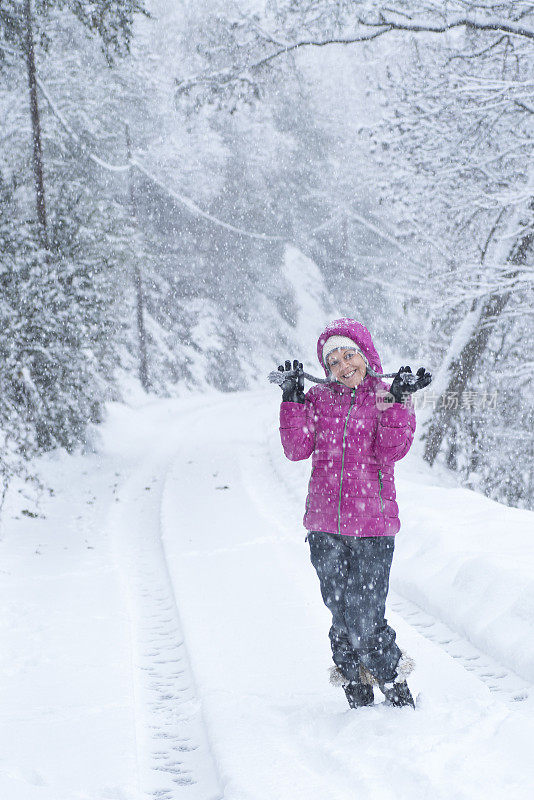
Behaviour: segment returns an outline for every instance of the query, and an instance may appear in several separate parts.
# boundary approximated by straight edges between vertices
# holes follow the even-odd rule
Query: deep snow
[[[357,797],[381,800],[531,798],[534,788],[532,757],[534,694],[534,559],[532,513],[504,507],[455,484],[447,474],[426,469],[416,447],[396,468],[402,528],[397,538],[388,616],[397,630],[399,642],[418,662],[411,684],[419,697],[417,710],[376,707],[349,711],[342,690],[329,686],[329,614],[323,605],[301,524],[309,464],[285,462],[278,439],[278,393],[274,386],[265,391],[222,396],[213,394],[150,403],[136,409],[112,404],[96,455],[44,459],[41,472],[56,493],[41,500],[38,519],[21,514],[23,497],[12,493],[4,513],[0,546],[2,607],[0,797],[6,800],[124,800],[223,797],[227,800],[343,800]]]

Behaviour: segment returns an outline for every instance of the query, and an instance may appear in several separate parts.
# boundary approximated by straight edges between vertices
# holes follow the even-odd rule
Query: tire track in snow
[[[491,692],[498,695],[500,699],[513,704],[527,699],[532,686],[525,680],[478,649],[467,640],[455,632],[442,622],[397,592],[391,591],[387,602],[391,609],[401,617],[409,625],[414,628],[424,637],[444,650],[467,670],[488,686]]]
[[[161,461],[132,470],[130,476],[119,490],[108,521],[115,543],[117,564],[121,572],[130,615],[134,661],[132,667],[135,701],[139,796],[151,800],[174,800],[185,797],[195,800],[214,800],[222,797],[218,773],[209,745],[181,628],[178,611],[161,541],[160,513],[166,462]]]

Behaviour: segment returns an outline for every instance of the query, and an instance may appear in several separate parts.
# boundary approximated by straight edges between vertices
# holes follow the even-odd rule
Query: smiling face
[[[366,367],[365,362],[360,354],[355,349],[347,348],[339,348],[328,355],[327,362],[329,368],[335,380],[350,388],[354,388],[359,385],[365,376],[366,372]]]

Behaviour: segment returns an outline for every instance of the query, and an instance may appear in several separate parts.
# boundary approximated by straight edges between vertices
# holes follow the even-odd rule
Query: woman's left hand
[[[400,368],[393,380],[389,392],[393,395],[395,402],[402,403],[408,394],[411,394],[431,384],[432,374],[423,367],[419,368],[415,376],[412,372],[410,366],[406,366]]]

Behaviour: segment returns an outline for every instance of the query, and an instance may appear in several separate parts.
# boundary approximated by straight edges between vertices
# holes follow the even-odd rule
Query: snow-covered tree
[[[0,428],[4,442],[0,457],[5,484],[13,473],[24,474],[23,460],[57,445],[71,450],[86,440],[87,427],[101,418],[103,401],[114,393],[114,375],[124,339],[124,269],[130,253],[131,219],[113,192],[104,190],[94,169],[90,175],[80,142],[74,146],[65,132],[61,114],[51,103],[46,84],[48,78],[68,96],[76,85],[63,62],[81,28],[79,18],[88,12],[90,4],[2,3],[0,18],[2,127],[0,131],[0,246],[2,277],[2,382]],[[110,17],[100,20],[84,17],[86,25],[100,36],[106,52],[120,52],[130,38],[131,5],[109,4]],[[34,27],[33,76],[29,68],[25,22],[30,11]],[[27,99],[28,77],[36,92]],[[85,55],[93,42],[84,33]],[[35,112],[38,116],[38,132],[43,138],[36,139]],[[92,4],[95,15],[106,5]],[[37,216],[35,212],[33,183],[37,193]],[[42,103],[35,105],[39,85]],[[83,47],[74,56],[79,59],[84,53]],[[34,135],[20,136],[31,129]]]
[[[462,474],[492,494],[504,484],[498,471],[486,469],[484,481],[479,475],[487,459],[494,465],[494,441],[487,434],[486,416],[476,403],[462,401],[476,387],[481,397],[491,390],[499,392],[500,426],[499,453],[511,463],[522,447],[517,429],[528,425],[532,404],[525,371],[517,360],[503,368],[502,340],[510,357],[521,348],[521,339],[532,326],[532,266],[534,258],[533,116],[526,89],[532,78],[532,43],[520,46],[507,36],[471,31],[450,41],[429,41],[424,48],[414,41],[404,67],[390,67],[382,83],[387,134],[382,127],[374,132],[383,177],[380,186],[405,241],[411,243],[421,262],[408,289],[413,295],[422,297],[432,320],[430,340],[435,359],[442,362],[435,386],[436,403],[426,434],[426,456],[432,464],[443,443],[448,464],[461,466]],[[528,478],[507,495],[499,494],[500,499],[531,503]],[[517,415],[516,402],[510,402],[510,385],[522,400],[524,413]],[[514,436],[504,436],[506,426],[514,429]],[[513,377],[515,372],[522,374],[522,382]],[[446,400],[456,394],[456,404]],[[521,337],[512,348],[513,336]]]

